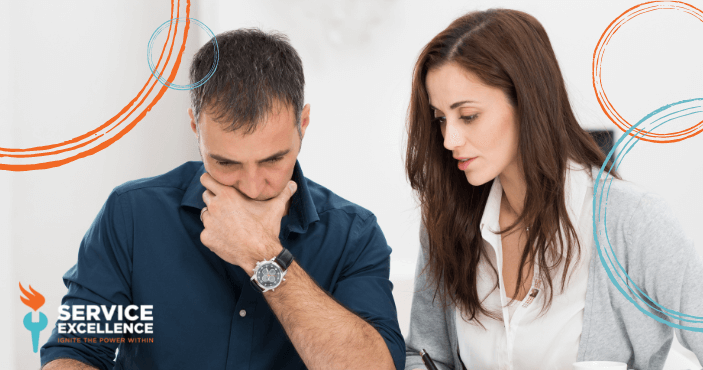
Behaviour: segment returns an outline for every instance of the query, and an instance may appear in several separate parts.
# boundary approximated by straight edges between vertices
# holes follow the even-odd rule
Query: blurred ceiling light
[[[276,13],[292,22],[291,31],[296,34],[303,32],[306,38],[319,38],[315,41],[337,46],[357,46],[367,43],[371,38],[374,27],[383,22],[387,15],[389,10],[396,0],[274,0]]]

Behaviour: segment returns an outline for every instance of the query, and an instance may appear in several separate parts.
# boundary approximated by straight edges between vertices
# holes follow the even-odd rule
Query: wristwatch
[[[272,291],[280,285],[285,280],[284,277],[287,273],[287,269],[293,261],[293,255],[284,247],[282,251],[278,256],[273,258],[270,260],[265,260],[257,263],[254,269],[254,273],[250,280],[253,287],[262,292]]]

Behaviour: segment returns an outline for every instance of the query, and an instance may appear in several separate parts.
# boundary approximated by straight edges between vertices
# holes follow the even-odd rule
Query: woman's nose
[[[464,145],[464,141],[458,126],[456,123],[447,121],[445,125],[444,142],[444,147],[449,150],[453,150]]]

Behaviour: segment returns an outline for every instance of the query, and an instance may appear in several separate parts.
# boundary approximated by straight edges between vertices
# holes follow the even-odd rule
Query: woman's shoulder
[[[635,211],[658,212],[663,212],[668,210],[668,205],[662,196],[647,189],[641,185],[622,179],[618,179],[608,175],[605,172],[600,174],[600,178],[598,178],[599,172],[599,168],[594,168],[592,172],[594,183],[593,192],[597,208],[607,208],[608,216],[624,216],[628,215],[633,216]]]
[[[595,204],[594,215],[596,220],[604,220],[607,224],[607,237],[611,240],[625,240],[631,243],[624,243],[622,247],[634,248],[638,250],[647,250],[647,258],[660,257],[669,253],[673,249],[679,249],[684,245],[693,244],[685,232],[675,213],[663,196],[653,192],[640,185],[626,180],[616,179],[602,175],[600,182],[594,182],[594,192]],[[594,173],[594,180],[597,179],[598,169]]]

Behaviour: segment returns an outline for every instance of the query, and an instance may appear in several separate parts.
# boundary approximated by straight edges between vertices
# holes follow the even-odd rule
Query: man
[[[66,313],[41,351],[43,369],[304,369],[403,369],[406,349],[398,325],[389,277],[390,251],[373,214],[305,178],[296,159],[310,121],[310,105],[303,105],[304,78],[301,59],[283,36],[248,28],[217,35],[219,62],[216,73],[205,84],[192,90],[191,126],[198,140],[202,162],[189,162],[162,176],[125,183],[114,190],[80,245],[78,263],[63,276],[69,290],[63,301]],[[216,57],[208,43],[195,56],[190,71],[192,83],[204,78]],[[114,334],[127,318],[152,325],[152,333]],[[75,329],[90,321],[114,331],[97,335],[84,335]]]

